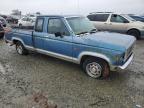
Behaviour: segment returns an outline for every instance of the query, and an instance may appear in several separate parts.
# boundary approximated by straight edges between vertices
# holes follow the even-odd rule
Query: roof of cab
[[[82,17],[82,15],[41,15],[37,17],[52,17],[63,18],[67,18],[78,17]]]

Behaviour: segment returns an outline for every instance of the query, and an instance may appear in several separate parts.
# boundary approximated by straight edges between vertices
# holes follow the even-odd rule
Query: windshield
[[[129,16],[138,21],[144,21],[144,18],[137,16]]]
[[[124,17],[131,21],[137,21],[131,17],[127,15],[123,15]]]
[[[75,17],[71,18],[67,18],[67,20],[70,26],[76,35],[87,33],[89,33],[93,31],[96,31],[96,29],[92,23],[85,17]]]

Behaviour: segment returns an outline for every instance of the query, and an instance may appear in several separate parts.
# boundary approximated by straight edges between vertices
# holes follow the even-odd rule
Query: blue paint
[[[54,52],[52,53],[60,54],[65,56],[70,57],[74,59],[79,59],[80,54],[83,52],[88,52],[97,53],[105,56],[110,60],[109,63],[114,66],[122,66],[126,61],[124,60],[124,56],[128,48],[129,48],[134,44],[136,39],[132,36],[125,35],[116,33],[102,32],[98,32],[91,34],[85,34],[81,36],[79,36],[75,35],[67,21],[65,17],[61,16],[41,16],[39,17],[44,18],[43,32],[38,32],[34,31],[33,34],[34,38],[32,40],[32,31],[20,30],[13,29],[12,32],[6,34],[5,39],[11,41],[12,41],[12,38],[18,38],[22,40],[24,44],[25,45],[33,48],[40,49],[47,51]],[[50,18],[61,18],[64,23],[67,29],[70,33],[70,36],[63,36],[63,38],[59,37],[55,37],[55,35],[53,34],[48,34],[47,32],[48,28],[48,19]]]

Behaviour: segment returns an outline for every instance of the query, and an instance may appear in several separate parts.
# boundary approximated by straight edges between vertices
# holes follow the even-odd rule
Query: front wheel
[[[127,34],[130,35],[135,36],[137,38],[135,39],[140,39],[140,32],[138,30],[132,29],[134,30],[129,30]]]
[[[16,50],[18,54],[23,55],[27,55],[28,53],[28,49],[27,51],[21,42],[17,42],[16,45]]]
[[[83,66],[82,64],[84,70],[87,74],[89,76],[96,79],[99,78],[105,78],[109,75],[110,71],[108,64],[104,61],[104,60],[91,57],[87,59],[83,62]]]

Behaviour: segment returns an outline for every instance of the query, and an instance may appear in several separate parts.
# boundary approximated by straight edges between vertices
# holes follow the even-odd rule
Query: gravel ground
[[[40,54],[32,52],[26,56],[22,56],[17,54],[14,47],[7,46],[1,39],[0,41],[0,108],[27,108],[26,105],[31,104],[32,106],[33,99],[33,95],[40,93],[49,99],[49,102],[54,102],[52,103],[57,104],[58,108],[140,108],[144,108],[144,40],[137,41],[135,49],[135,58],[133,63],[129,66],[127,70],[112,72],[109,78],[105,80],[99,80],[93,79],[89,77],[82,71],[78,65],[67,62],[54,58]],[[30,108],[39,108],[34,106]]]

